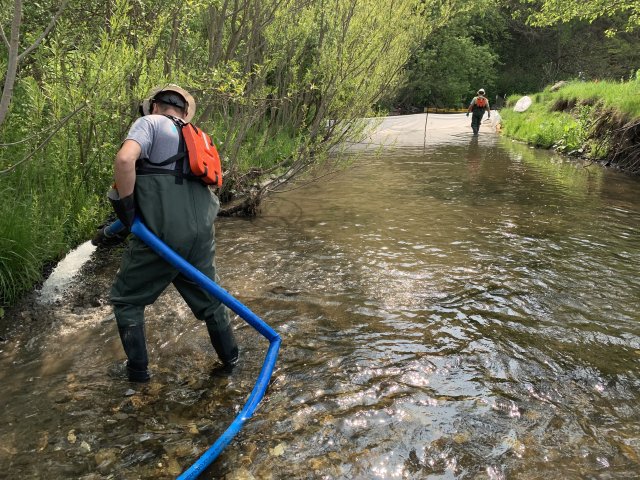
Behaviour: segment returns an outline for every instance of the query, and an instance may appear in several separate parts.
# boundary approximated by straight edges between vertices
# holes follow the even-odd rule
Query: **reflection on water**
[[[203,478],[274,478],[433,479],[635,478],[640,470],[640,316],[637,307],[640,296],[640,182],[612,172],[578,166],[523,146],[481,135],[429,146],[408,156],[400,151],[361,158],[349,169],[315,184],[274,196],[256,220],[221,219],[218,224],[218,264],[224,286],[280,332],[283,343],[274,378],[262,406]],[[102,301],[116,265],[105,261],[94,267],[100,276],[85,274],[83,291],[97,289],[103,297],[76,295],[69,306],[50,313],[45,335],[32,329],[4,345],[0,378],[6,387],[0,397],[7,406],[0,419],[0,466],[26,479],[48,474],[56,478],[171,478],[180,473],[226,428],[249,394],[267,349],[261,337],[238,320],[243,366],[233,378],[220,380],[207,375],[214,361],[205,330],[171,290],[148,310],[149,345],[154,378],[149,387],[134,389],[118,375],[122,356],[109,307]]]

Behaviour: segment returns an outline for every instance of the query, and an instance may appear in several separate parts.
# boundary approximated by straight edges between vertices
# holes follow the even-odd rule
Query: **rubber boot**
[[[207,324],[207,328],[212,345],[222,363],[222,366],[215,368],[213,374],[217,376],[227,376],[232,373],[233,369],[237,365],[239,356],[239,350],[230,324],[222,330],[215,330]]]
[[[128,377],[130,381],[143,383],[150,381],[150,376],[147,369],[148,365],[148,360],[145,337],[144,324],[138,326],[118,327],[122,344],[128,359],[127,366]]]

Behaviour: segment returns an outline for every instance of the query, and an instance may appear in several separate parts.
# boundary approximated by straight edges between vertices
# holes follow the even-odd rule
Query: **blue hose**
[[[196,269],[171,249],[147,228],[137,217],[130,231],[146,244],[160,256],[176,268],[188,278],[194,281],[242,318],[268,340],[270,344],[262,367],[253,389],[245,405],[230,425],[209,449],[188,469],[179,476],[178,480],[196,479],[214,461],[239,431],[247,420],[252,416],[265,393],[274,368],[281,342],[280,336],[268,325],[249,309],[210,279]],[[122,223],[118,220],[107,228],[111,233],[116,233],[124,228]]]

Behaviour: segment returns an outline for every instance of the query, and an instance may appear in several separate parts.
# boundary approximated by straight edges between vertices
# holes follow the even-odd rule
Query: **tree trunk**
[[[43,40],[53,28],[66,6],[68,0],[63,1],[58,10],[42,33],[29,47],[19,54],[19,44],[20,30],[22,15],[22,0],[15,0],[13,17],[12,21],[10,38],[7,43],[8,51],[7,71],[0,101],[0,127],[4,122],[8,112],[17,75],[18,64],[34,50]]]
[[[22,11],[22,0],[15,0],[13,17],[9,42],[7,70],[1,99],[0,100],[0,125],[3,124],[8,112],[10,103],[12,97],[15,81],[17,76],[19,39]]]

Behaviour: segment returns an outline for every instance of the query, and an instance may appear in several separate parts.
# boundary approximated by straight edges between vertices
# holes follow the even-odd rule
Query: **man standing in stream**
[[[466,115],[468,118],[470,111],[472,114],[472,118],[471,125],[474,135],[478,135],[479,130],[481,121],[485,111],[488,113],[488,119],[491,113],[489,104],[488,100],[485,96],[485,90],[481,88],[478,90],[477,95],[472,100],[467,111]]]
[[[196,107],[194,99],[187,91],[176,85],[170,84],[152,90],[142,105],[143,116],[135,121],[115,158],[114,167],[116,187],[108,195],[118,217],[128,229],[137,214],[148,228],[193,266],[215,282],[216,277],[214,220],[219,210],[219,200],[210,188],[191,174],[181,126],[193,118]],[[197,318],[205,322],[213,346],[222,364],[213,373],[230,373],[238,360],[238,349],[230,322],[229,312],[223,304],[160,257],[138,238],[132,237],[124,255],[111,291],[111,298],[121,340],[128,359],[127,368],[129,381],[146,382],[150,379],[145,334],[144,309],[157,299],[171,282]]]

